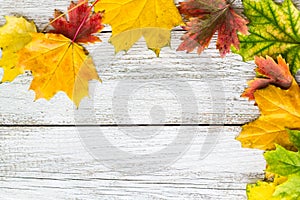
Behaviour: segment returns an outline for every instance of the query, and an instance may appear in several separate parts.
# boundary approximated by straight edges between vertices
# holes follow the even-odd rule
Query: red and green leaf
[[[224,0],[219,0],[215,1],[209,0],[188,0],[185,2],[180,3],[179,10],[183,15],[186,20],[190,20],[184,28],[187,32],[182,38],[183,41],[180,45],[177,50],[191,52],[196,48],[199,55],[203,50],[208,47],[212,37],[218,31],[217,49],[219,50],[221,57],[223,57],[230,52],[231,45],[232,45],[239,50],[239,40],[237,35],[238,31],[244,34],[248,34],[248,29],[246,25],[248,23],[246,19],[237,14],[230,3],[228,3]]]
[[[262,57],[255,57],[255,62],[257,66],[256,70],[255,70],[257,74],[257,77],[252,80],[248,82],[249,87],[246,89],[242,95],[242,97],[248,97],[250,101],[251,100],[254,100],[254,92],[259,89],[265,88],[266,87],[270,84],[272,84],[279,87],[283,89],[287,89],[290,88],[291,84],[292,84],[293,78],[289,70],[289,66],[281,56],[278,56],[277,61],[278,59],[278,65],[271,57],[267,56],[266,59]]]

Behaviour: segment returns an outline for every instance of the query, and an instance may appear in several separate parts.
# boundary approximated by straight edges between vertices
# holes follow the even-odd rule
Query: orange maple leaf
[[[88,96],[88,81],[94,79],[100,81],[91,57],[87,55],[83,47],[73,42],[69,39],[60,34],[50,34],[35,33],[30,35],[32,36],[32,41],[21,50],[18,52],[19,56],[19,65],[32,72],[34,78],[31,84],[30,89],[34,90],[36,94],[36,99],[43,98],[49,100],[59,91],[64,91],[75,104],[78,108],[80,102],[83,97]]]

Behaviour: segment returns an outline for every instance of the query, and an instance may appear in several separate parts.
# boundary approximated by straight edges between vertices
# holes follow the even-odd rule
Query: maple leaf
[[[242,56],[245,61],[252,60],[256,56],[264,56],[269,55],[275,59],[280,53],[285,58],[290,65],[290,70],[295,75],[300,67],[300,19],[300,13],[291,0],[286,0],[281,4],[276,3],[272,0],[257,1],[249,0],[244,0],[243,2],[245,14],[250,21],[249,26],[249,35],[239,35],[240,45],[240,49],[234,51]]]
[[[289,136],[289,137],[291,141],[298,150],[300,150],[300,131],[296,130],[288,130]]]
[[[282,176],[276,175],[275,175],[273,179],[273,181],[258,181],[254,184],[247,184],[246,190],[247,194],[248,200],[281,200],[280,198],[274,197],[273,196],[277,186],[283,183],[287,180],[287,178]]]
[[[300,190],[299,192],[300,184],[300,154],[299,150],[296,152],[286,150],[286,149],[279,145],[277,145],[276,150],[265,152],[264,156],[268,164],[267,169],[268,172],[276,173],[276,174],[287,177],[287,181],[277,187],[273,195],[275,197],[280,197],[280,199],[285,199],[298,200],[300,195]],[[294,130],[288,130],[292,143],[299,149],[300,146],[300,131]]]
[[[249,200],[258,200],[262,199],[271,200],[279,200],[283,199],[294,200],[298,200],[300,195],[300,190],[299,192],[300,184],[300,154],[299,150],[300,144],[300,130],[288,130],[289,136],[291,141],[295,147],[297,147],[298,151],[289,151],[279,145],[276,145],[276,150],[264,152],[264,156],[267,162],[267,170],[266,174],[272,174],[274,178],[271,180],[267,178],[266,181],[259,181],[254,184],[247,184],[247,195]]]
[[[51,19],[51,25],[55,28],[49,32],[52,33],[61,34],[77,43],[88,43],[88,42],[92,43],[102,41],[98,37],[91,35],[99,32],[105,27],[101,24],[102,20],[103,14],[102,12],[94,13],[92,11],[92,6],[90,7],[87,0],[79,0],[77,4],[72,2],[68,9],[68,19],[61,11],[55,10],[55,15],[54,13],[55,20]]]
[[[268,164],[267,171],[278,174],[284,176],[286,176],[294,174],[299,174],[300,176],[300,156],[299,152],[295,152],[286,150],[286,149],[279,145],[276,145],[276,150],[272,151],[269,151],[265,152],[264,156]]]
[[[19,75],[24,73],[24,69],[16,65],[18,60],[17,52],[22,49],[25,45],[31,41],[30,32],[36,32],[36,27],[33,22],[29,22],[22,17],[6,16],[6,24],[0,28],[0,47],[2,50],[2,56],[0,60],[0,65],[4,70],[4,74],[1,82],[12,81]]]
[[[243,126],[240,134],[237,138],[242,144],[243,147],[256,148],[265,150],[274,149],[275,147],[275,143],[283,146],[287,148],[294,148],[290,141],[288,135],[286,128],[292,129],[296,129],[300,128],[300,89],[295,79],[293,77],[291,86],[286,90],[276,86],[270,85],[266,88],[257,90],[254,94],[255,100],[261,112],[261,116],[256,120],[250,123]]]
[[[279,55],[277,59],[278,61],[278,65],[271,57],[267,56],[265,60],[263,57],[259,57],[255,56],[255,62],[258,67],[256,69],[257,77],[252,80],[248,82],[249,88],[247,88],[241,96],[244,97],[248,97],[250,101],[251,100],[254,100],[254,93],[256,90],[264,88],[271,84],[275,85],[283,89],[287,89],[291,86],[293,77],[292,76],[289,70],[289,68],[284,59],[280,56]]]
[[[192,52],[195,48],[199,48],[197,51],[199,55],[205,48],[207,48],[213,35],[218,32],[217,48],[219,51],[222,58],[230,51],[231,44],[232,45],[239,50],[239,42],[237,32],[240,32],[244,34],[248,34],[247,21],[235,12],[230,3],[225,0],[219,0],[215,1],[211,0],[188,0],[185,2],[181,2],[179,8],[180,12],[184,15],[185,19],[189,21],[184,29],[188,32],[181,38],[183,41],[180,45],[177,50],[182,51]]]
[[[300,192],[299,190],[300,186],[300,175],[292,175],[290,176],[289,176],[287,181],[281,185],[277,186],[276,190],[272,196],[281,200],[284,199],[295,200],[299,200]]]
[[[111,25],[112,29],[112,36],[109,41],[115,46],[115,51],[118,52],[122,50],[127,51],[131,48],[133,44],[143,36],[145,38],[148,48],[154,51],[158,57],[161,48],[170,45],[170,31],[173,27],[183,23],[180,15],[173,1],[174,0],[101,0],[95,6],[95,10],[100,11],[105,10],[105,14],[104,23]]]
[[[36,99],[43,98],[48,100],[54,96],[59,91],[64,91],[77,107],[83,97],[88,96],[88,81],[94,79],[100,81],[92,60],[86,53],[85,49],[81,46],[60,34],[51,34],[33,33],[32,36],[32,41],[28,44],[20,51],[18,52],[19,56],[19,65],[32,72],[34,78],[31,84],[30,89],[34,90],[36,94]]]

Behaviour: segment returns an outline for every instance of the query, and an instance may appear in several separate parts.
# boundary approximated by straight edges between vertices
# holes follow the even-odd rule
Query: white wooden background
[[[245,99],[239,98],[247,83],[254,75],[254,63],[243,63],[240,56],[232,54],[221,60],[215,46],[215,37],[209,49],[199,56],[194,53],[189,54],[174,51],[180,42],[181,31],[172,31],[172,48],[163,48],[160,58],[156,58],[153,52],[147,50],[142,39],[126,54],[122,53],[114,56],[114,48],[107,42],[110,36],[109,32],[99,34],[104,42],[87,47],[94,58],[99,75],[103,79],[103,84],[93,83],[92,100],[84,99],[79,110],[74,109],[72,102],[62,93],[58,94],[51,101],[39,100],[33,103],[34,93],[28,90],[31,79],[29,74],[21,75],[12,83],[0,84],[0,199],[175,199],[246,199],[245,191],[246,183],[262,178],[265,165],[261,151],[256,150],[242,149],[239,142],[234,139],[240,131],[240,125],[255,119],[258,115],[258,109]],[[47,23],[55,8],[65,10],[69,3],[69,0],[0,0],[0,24],[5,23],[3,15],[21,15],[34,20],[40,29]],[[194,136],[185,145],[182,154],[159,169],[154,168],[168,158],[172,158],[172,152],[154,153],[169,146],[179,133],[181,127],[186,137]],[[153,162],[148,167],[133,159],[132,165],[118,167],[118,162],[122,162],[125,158],[114,156],[113,147],[135,155],[153,155]],[[105,161],[90,153],[91,147],[87,147],[85,139],[100,131],[110,142],[110,146],[95,144],[98,152],[108,153]],[[236,0],[235,5],[241,9],[241,2]],[[175,144],[175,149],[180,149],[180,142]],[[188,96],[191,90],[194,96]]]

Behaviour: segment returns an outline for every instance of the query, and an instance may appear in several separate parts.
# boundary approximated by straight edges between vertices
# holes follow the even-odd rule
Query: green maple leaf
[[[300,131],[296,130],[288,130],[290,138],[290,140],[299,151],[300,149]]]
[[[300,153],[298,152],[294,152],[286,150],[286,149],[279,145],[276,145],[276,150],[272,151],[269,151],[264,154],[264,156],[268,164],[268,166],[267,170],[273,173],[280,174],[278,175],[286,176],[294,174],[299,174],[300,176]]]
[[[300,13],[291,0],[286,0],[281,4],[276,3],[272,0],[243,0],[244,9],[244,13],[250,21],[249,26],[249,35],[239,35],[240,45],[240,50],[234,49],[232,51],[239,54],[243,57],[244,61],[253,60],[255,56],[264,56],[269,55],[275,59],[280,53],[290,65],[290,70],[294,75],[300,68]]]
[[[300,189],[300,176],[298,175],[292,175],[290,176],[289,176],[288,180],[282,184],[278,186],[273,194],[273,197],[276,197],[281,199],[294,200],[299,200],[300,198],[300,192],[299,187]]]

